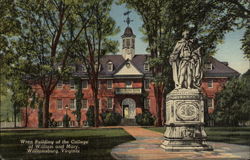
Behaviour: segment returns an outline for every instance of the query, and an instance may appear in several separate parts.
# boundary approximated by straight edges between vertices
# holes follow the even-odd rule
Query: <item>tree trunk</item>
[[[27,127],[28,121],[28,106],[26,104],[26,111],[25,115],[26,113],[25,120],[25,129]]]
[[[156,85],[155,87],[154,85],[154,89],[156,100],[156,109],[157,115],[156,124],[154,125],[158,126],[161,126],[162,124],[162,113],[161,115],[162,107],[162,96],[164,95],[162,95],[160,86]]]
[[[95,111],[95,127],[99,127],[99,104],[97,96],[98,92],[97,94],[98,91],[94,91],[95,93],[94,92],[94,97]]]
[[[16,128],[16,113],[17,115],[16,109],[16,105],[15,104],[13,105],[14,109],[13,107],[14,111],[14,128]]]
[[[45,94],[45,102],[43,106],[43,128],[48,128],[49,116],[49,106],[50,98],[50,94]]]

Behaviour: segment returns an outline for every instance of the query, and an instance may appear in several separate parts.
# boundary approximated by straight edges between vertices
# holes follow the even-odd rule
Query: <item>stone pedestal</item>
[[[174,90],[167,95],[166,102],[166,130],[164,134],[164,140],[161,146],[163,148],[167,151],[196,151],[213,150],[212,147],[207,145],[206,140],[207,135],[206,134],[203,127],[204,123],[204,104],[203,97],[201,93],[198,89],[180,89],[178,90]]]

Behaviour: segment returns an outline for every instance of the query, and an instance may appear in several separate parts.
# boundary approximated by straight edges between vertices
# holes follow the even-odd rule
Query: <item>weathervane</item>
[[[129,15],[131,12],[132,11],[128,11],[124,13],[124,16],[127,16],[126,20],[123,21],[126,22],[129,27],[129,25],[130,23],[134,21],[130,19]]]

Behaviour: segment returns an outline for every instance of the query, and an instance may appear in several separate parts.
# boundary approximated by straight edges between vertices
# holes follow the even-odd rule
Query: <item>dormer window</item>
[[[113,64],[110,60],[107,65],[109,65],[107,67],[109,72],[112,72],[113,70]]]
[[[208,70],[212,70],[213,68],[213,66],[211,62],[210,63],[206,63],[205,65],[205,69]]]
[[[95,67],[96,72],[97,71],[98,63],[99,62],[96,62],[94,67]],[[98,72],[99,71],[101,71],[101,64],[99,64]]]
[[[145,71],[149,71],[149,64],[150,63],[146,62],[144,64],[144,69]]]
[[[87,72],[87,70],[86,66],[82,65],[82,72]]]

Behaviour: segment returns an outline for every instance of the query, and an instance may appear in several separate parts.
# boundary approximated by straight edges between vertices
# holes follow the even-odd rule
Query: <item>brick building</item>
[[[156,102],[152,85],[150,81],[152,78],[148,62],[149,54],[135,54],[135,36],[131,28],[127,26],[122,37],[122,54],[112,55],[106,55],[101,59],[101,63],[99,77],[99,96],[98,94],[100,112],[107,111],[115,111],[121,114],[124,119],[134,119],[137,114],[142,112],[142,107],[148,109],[152,114],[156,116],[156,108],[155,106]],[[208,112],[211,113],[214,109],[214,102],[215,94],[221,90],[226,81],[232,77],[239,76],[239,73],[228,66],[228,63],[219,61],[215,58],[211,57],[206,65],[206,69],[201,87],[204,94],[207,98]],[[63,118],[65,114],[69,115],[71,119],[70,126],[77,126],[76,117],[72,112],[76,110],[76,101],[75,96],[76,90],[75,85],[73,80],[66,83],[64,82],[59,82],[50,98],[50,113],[53,113],[51,118],[56,121],[58,126],[63,126]],[[81,112],[82,114],[82,125],[84,125],[84,121],[86,121],[86,113],[89,106],[93,105],[93,101],[91,88],[88,82],[88,77],[84,66],[79,66],[73,76],[80,76],[82,80],[82,91],[83,95]],[[28,127],[38,127],[38,109],[28,109]],[[22,122],[25,123],[25,109],[22,112]],[[39,86],[34,85],[33,87],[37,92],[41,92]]]

